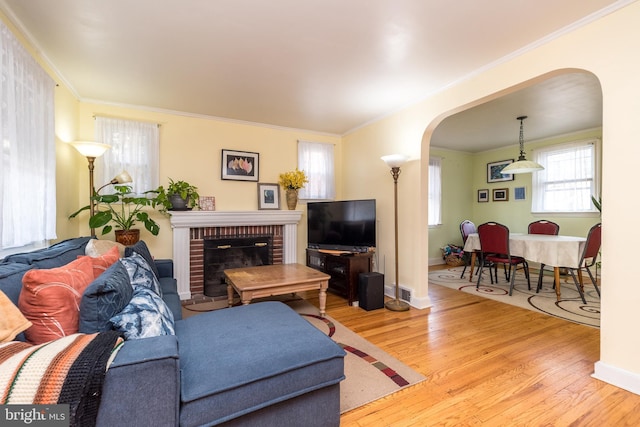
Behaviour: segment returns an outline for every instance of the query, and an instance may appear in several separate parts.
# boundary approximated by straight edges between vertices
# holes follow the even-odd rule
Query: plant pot
[[[182,198],[179,194],[173,194],[169,196],[169,199],[172,206],[170,210],[174,210],[178,211],[185,210],[189,210],[188,204],[189,202],[189,195],[186,199]]]
[[[130,246],[138,242],[140,238],[140,229],[132,229],[128,230],[115,230],[115,238],[116,242],[120,243],[126,246]]]
[[[295,210],[297,204],[298,198],[298,190],[287,189],[286,192],[286,199],[287,205],[289,210]]]

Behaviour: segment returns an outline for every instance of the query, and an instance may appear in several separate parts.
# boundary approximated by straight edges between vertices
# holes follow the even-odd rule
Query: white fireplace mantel
[[[173,250],[174,272],[177,280],[178,292],[182,300],[191,298],[190,285],[190,229],[204,227],[248,226],[271,225],[283,225],[283,264],[295,263],[297,259],[297,226],[302,216],[302,212],[293,210],[277,210],[271,211],[266,210],[262,211],[171,211],[170,223],[173,230]]]

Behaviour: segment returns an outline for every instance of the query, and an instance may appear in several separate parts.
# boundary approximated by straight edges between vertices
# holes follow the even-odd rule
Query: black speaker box
[[[370,272],[368,273],[363,273],[359,274],[358,294],[359,296],[359,307],[369,311],[379,309],[384,307],[384,275],[377,272]]]

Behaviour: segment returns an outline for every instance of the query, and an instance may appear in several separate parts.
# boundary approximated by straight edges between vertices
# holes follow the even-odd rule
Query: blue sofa
[[[277,302],[265,302],[204,313],[183,319],[171,260],[155,260],[164,300],[175,318],[175,334],[127,340],[117,354],[105,377],[97,420],[98,426],[212,426],[339,426],[340,382],[344,377],[344,352],[338,345],[284,304]],[[0,262],[0,288],[17,306],[24,273],[32,268],[50,268],[63,265],[84,254],[89,237],[66,240],[43,250],[9,256]],[[25,339],[23,333],[15,339]]]

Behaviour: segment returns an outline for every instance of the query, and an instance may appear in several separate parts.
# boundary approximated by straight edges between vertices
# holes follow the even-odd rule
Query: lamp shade
[[[112,179],[111,183],[116,184],[121,184],[133,182],[131,177],[128,173],[127,171],[122,171],[122,172]]]
[[[545,168],[534,161],[530,161],[525,159],[526,160],[519,160],[508,165],[500,171],[503,174],[509,174],[530,173],[542,170]]]
[[[394,154],[390,155],[382,156],[381,159],[382,160],[386,163],[388,167],[392,168],[396,168],[401,166],[406,163],[409,159],[409,157],[405,155],[401,154]]]
[[[107,144],[89,141],[76,141],[71,143],[83,156],[96,158],[102,156],[111,146]]]

